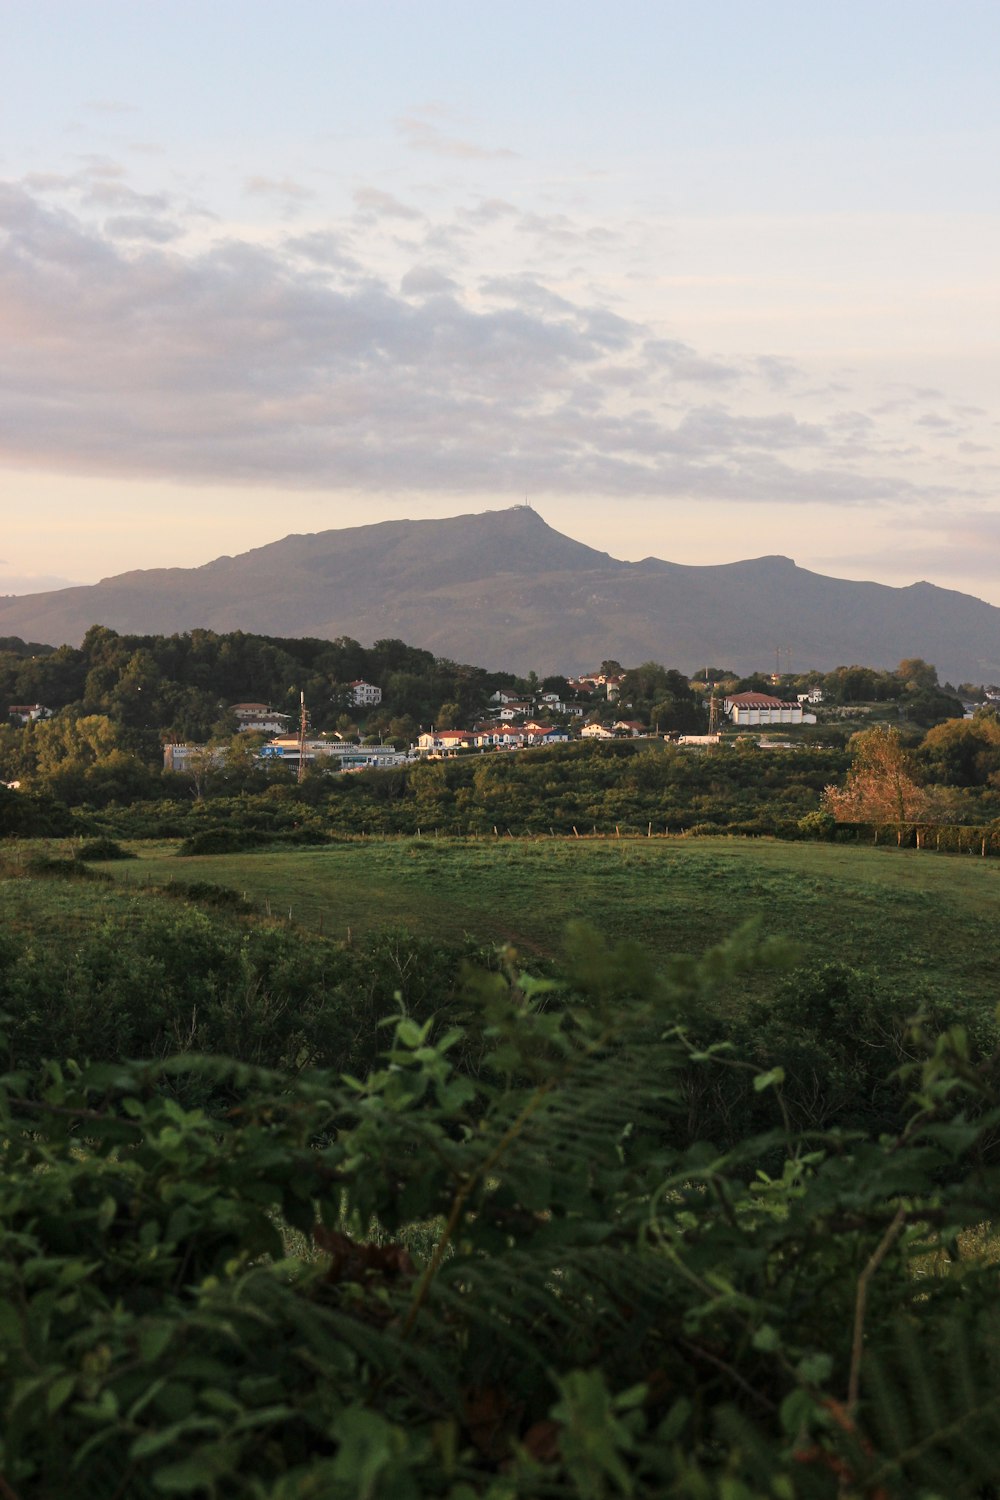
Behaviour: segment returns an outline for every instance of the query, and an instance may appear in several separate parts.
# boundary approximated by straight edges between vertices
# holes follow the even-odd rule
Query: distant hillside
[[[710,662],[744,672],[768,667],[781,647],[783,667],[826,669],[855,662],[890,668],[905,656],[920,656],[936,665],[943,680],[1000,681],[1000,610],[975,598],[922,582],[903,588],[840,580],[809,572],[780,555],[702,568],[649,559],[633,564],[614,559],[557,532],[526,506],[441,520],[397,521],[295,536],[193,569],[156,569],[122,574],[93,585],[0,600],[0,634],[77,645],[91,623],[126,632],[171,634],[201,627],[222,631],[239,629],[277,636],[352,637],[364,643],[395,636],[443,655],[501,670],[576,673],[612,656],[630,665],[652,658],[688,671]]]

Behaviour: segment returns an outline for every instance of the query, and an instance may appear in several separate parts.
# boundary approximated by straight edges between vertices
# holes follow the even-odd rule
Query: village
[[[257,754],[262,761],[299,770],[309,766],[346,773],[374,769],[389,769],[418,761],[474,753],[513,751],[585,741],[655,739],[702,747],[720,743],[724,727],[746,729],[799,726],[818,722],[809,707],[823,701],[823,691],[815,685],[792,701],[754,690],[717,695],[710,684],[699,707],[705,722],[702,730],[661,729],[638,718],[616,717],[606,710],[620,700],[626,673],[599,671],[566,681],[566,693],[540,691],[528,694],[500,687],[488,699],[487,712],[468,728],[422,727],[409,747],[385,742],[369,743],[336,731],[310,735],[307,707],[303,701],[298,727],[292,728],[293,716],[256,701],[230,705],[241,735],[271,736],[258,745]],[[182,743],[164,744],[164,770],[187,772],[197,763],[223,762],[228,747]],[[364,712],[382,704],[382,688],[360,679],[349,684],[354,706]],[[39,704],[18,711],[38,717]]]

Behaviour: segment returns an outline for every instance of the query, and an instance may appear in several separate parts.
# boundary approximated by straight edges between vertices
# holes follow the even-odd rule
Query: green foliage
[[[0,1469],[12,1493],[44,1500],[170,1495],[478,1500],[551,1497],[716,1500],[990,1493],[1000,1432],[995,1271],[977,1259],[929,1275],[927,1263],[990,1213],[997,1200],[1000,1059],[978,1055],[962,1030],[912,1035],[911,1112],[897,1136],[837,1130],[800,1134],[791,1121],[723,1148],[686,1130],[683,1077],[725,1054],[694,1050],[682,1018],[777,956],[748,935],[652,983],[634,952],[607,953],[581,934],[573,961],[589,988],[534,981],[509,963],[466,989],[459,1020],[399,1014],[383,1032],[386,1052],[356,1079],[327,1068],[291,1074],[206,1057],[17,1069],[0,1079],[4,1173],[0,1181]],[[824,993],[846,1031],[858,1016],[858,996],[833,976]],[[770,1068],[752,1092],[782,1099],[781,1068]]]
[[[823,810],[817,810],[806,814],[798,820],[798,831],[807,838],[830,840],[835,836],[837,821],[830,813]]]
[[[211,827],[193,834],[184,840],[177,851],[179,856],[186,857],[232,853],[246,849],[261,841],[251,830],[228,827]]]
[[[82,842],[75,851],[75,858],[82,861],[100,861],[133,859],[137,857],[130,851],[124,848],[115,840],[108,838],[96,838]]]
[[[411,1014],[425,1019],[453,1005],[463,963],[477,956],[486,968],[493,961],[470,942],[441,944],[386,928],[348,946],[308,937],[278,922],[241,925],[226,916],[252,910],[238,892],[207,882],[176,882],[165,889],[184,908],[146,898],[141,915],[132,908],[94,919],[82,933],[74,926],[72,944],[38,941],[39,932],[9,932],[0,964],[0,1007],[11,1066],[33,1068],[45,1057],[64,1052],[79,1059],[109,1061],[124,1057],[161,1057],[179,1049],[224,1053],[242,1061],[289,1070],[318,1066],[365,1072],[378,1054],[380,1023],[396,1011],[396,995],[403,996]],[[46,858],[28,868],[35,880],[109,881],[78,861]]]

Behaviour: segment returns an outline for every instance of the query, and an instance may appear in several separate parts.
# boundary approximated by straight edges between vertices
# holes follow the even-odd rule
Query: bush
[[[74,857],[80,861],[104,861],[132,859],[136,857],[131,851],[127,850],[116,841],[106,837],[99,837],[84,842],[75,851]]]
[[[75,859],[66,859],[44,854],[33,854],[25,863],[25,871],[30,876],[50,877],[60,879],[111,882],[112,878],[108,873],[90,870],[85,863]]]
[[[6,1492],[39,1500],[149,1500],[178,1493],[204,1500],[358,1500],[613,1500],[703,1500],[994,1495],[1000,1418],[995,1265],[965,1247],[1000,1192],[994,1135],[1000,1096],[996,1059],[979,1060],[959,1027],[934,1041],[914,1037],[913,1111],[900,1135],[799,1132],[789,1123],[724,1152],[687,1132],[678,1074],[717,1065],[677,1025],[770,956],[744,939],[623,1003],[616,954],[579,953],[592,978],[584,1001],[508,969],[466,992],[467,1022],[438,1027],[399,1014],[374,1069],[355,1080],[336,1068],[293,1077],[216,1058],[79,1067],[68,1061],[6,1075],[0,1094],[0,1467]],[[818,977],[823,1012],[848,1034],[874,1012],[855,975],[832,967]],[[786,996],[785,1021],[810,1014],[815,996],[799,989]],[[783,1089],[780,1067],[750,1075],[754,1096]],[[185,921],[183,952],[204,947],[204,921]],[[177,1094],[229,1100],[225,1108],[182,1108]],[[775,1155],[773,1174],[753,1169]]]
[[[266,842],[260,834],[243,829],[216,827],[200,831],[185,838],[176,851],[177,857],[185,857],[237,853]]]
[[[797,829],[803,837],[810,839],[830,841],[836,837],[837,821],[830,813],[821,810],[817,810],[807,814],[797,821]]]
[[[253,912],[255,906],[234,889],[217,883],[205,881],[172,881],[168,884],[157,888],[160,893],[172,898],[192,901],[199,904],[246,914]]]

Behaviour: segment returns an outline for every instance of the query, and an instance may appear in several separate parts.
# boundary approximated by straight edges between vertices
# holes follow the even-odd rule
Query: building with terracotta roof
[[[454,753],[458,750],[471,748],[473,737],[470,732],[459,730],[439,730],[421,733],[418,737],[416,747],[420,755],[438,755]]]
[[[735,726],[748,727],[772,725],[796,725],[817,722],[814,715],[804,715],[802,704],[798,702],[789,702],[776,697],[758,692],[746,692],[725,696],[724,701],[724,711]]]

